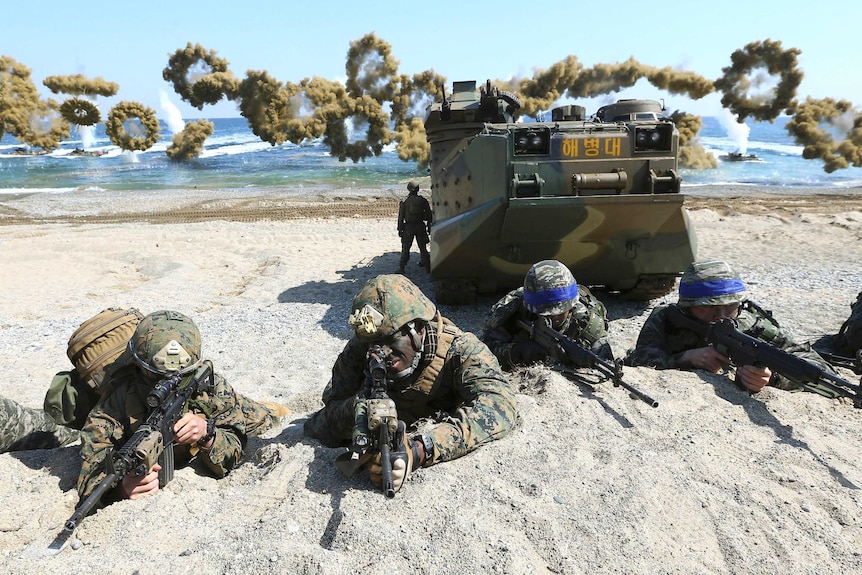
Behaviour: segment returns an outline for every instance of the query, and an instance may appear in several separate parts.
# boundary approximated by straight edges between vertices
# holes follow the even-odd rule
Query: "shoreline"
[[[298,194],[295,190],[206,190],[200,189],[115,191],[95,190],[58,194],[0,194],[0,226],[35,224],[71,224],[141,222],[156,223],[188,223],[219,220],[249,222],[341,217],[362,218],[395,218],[399,201],[406,195],[400,188],[385,189],[346,189],[334,194],[312,189]],[[862,188],[841,189],[813,188],[792,191],[776,186],[755,186],[749,187],[735,186],[705,186],[684,190],[685,206],[689,211],[704,209],[744,213],[834,213],[862,210]]]

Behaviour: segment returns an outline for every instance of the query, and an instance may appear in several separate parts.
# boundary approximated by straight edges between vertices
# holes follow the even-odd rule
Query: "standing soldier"
[[[428,200],[419,195],[419,185],[411,180],[407,186],[409,193],[408,197],[399,203],[398,225],[397,223],[398,234],[401,239],[402,249],[398,273],[403,274],[405,270],[405,266],[409,260],[411,248],[415,237],[421,254],[420,265],[430,272],[430,258],[427,247],[432,219],[432,213]]]

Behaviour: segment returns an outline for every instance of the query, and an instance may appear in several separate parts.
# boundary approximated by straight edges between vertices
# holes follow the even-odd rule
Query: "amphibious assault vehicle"
[[[650,100],[623,100],[601,108],[587,120],[584,107],[570,104],[551,110],[551,121],[518,122],[519,98],[487,83],[477,91],[475,81],[454,82],[451,96],[428,106],[425,127],[430,149],[431,196],[435,220],[431,232],[431,273],[438,303],[457,304],[474,302],[477,294],[498,292],[519,286],[533,262],[554,258],[568,265],[581,285],[602,286],[633,299],[650,299],[670,292],[677,276],[695,258],[696,238],[683,205],[677,168],[679,137],[675,124],[664,115],[661,103]]]

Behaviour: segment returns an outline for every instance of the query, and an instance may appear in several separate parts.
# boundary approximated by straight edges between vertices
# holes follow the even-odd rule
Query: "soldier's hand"
[[[403,237],[403,230],[398,230],[398,235],[399,237]]]
[[[703,347],[689,350],[684,353],[680,359],[682,363],[690,365],[697,369],[704,369],[714,373],[718,373],[724,370],[729,366],[730,362],[729,358],[721,354],[711,347]]]
[[[736,381],[746,389],[753,393],[758,393],[768,384],[772,376],[772,372],[769,368],[747,365],[738,367],[736,373],[737,374]]]
[[[191,412],[186,412],[174,426],[175,439],[177,443],[182,444],[190,445],[195,443],[206,435],[207,420]]]
[[[137,499],[145,495],[158,491],[159,487],[158,473],[161,467],[157,462],[146,475],[141,476],[137,476],[131,473],[124,476],[118,487],[121,498],[128,499]]]
[[[403,421],[399,421],[395,437],[396,448],[390,452],[390,460],[392,468],[392,477],[394,490],[398,492],[418,461],[414,456],[418,448],[406,434],[406,427]],[[370,463],[369,470],[372,483],[378,487],[382,485],[382,462],[381,455],[377,452]]]

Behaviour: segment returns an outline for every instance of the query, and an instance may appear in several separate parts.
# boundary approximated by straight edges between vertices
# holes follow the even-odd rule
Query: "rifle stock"
[[[858,404],[862,399],[862,388],[828,372],[817,365],[740,331],[734,319],[726,318],[707,324],[687,315],[677,306],[670,306],[668,317],[672,325],[689,330],[703,337],[705,343],[729,358],[734,366],[752,365],[764,367],[802,385],[807,390],[824,395],[823,388],[829,390],[833,396],[839,395],[851,398]]]
[[[166,377],[157,384],[147,397],[147,403],[151,410],[146,420],[132,435],[118,451],[108,446],[105,458],[106,475],[64,524],[65,531],[73,531],[96,506],[105,494],[119,483],[126,474],[133,473],[138,476],[146,475],[156,462],[160,463],[159,488],[163,487],[174,478],[173,427],[182,416],[187,400],[196,393],[212,387],[214,377],[211,362],[205,361],[195,372],[193,376],[184,378],[178,374]]]
[[[531,339],[543,347],[552,357],[555,346],[559,346],[563,351],[569,364],[579,367],[585,367],[594,369],[613,382],[614,387],[621,387],[637,398],[653,407],[658,407],[658,402],[646,394],[626,382],[622,379],[623,373],[622,361],[618,359],[612,364],[605,361],[590,350],[563,334],[555,330],[541,319],[530,322],[518,319],[517,323],[518,327],[528,332]]]

